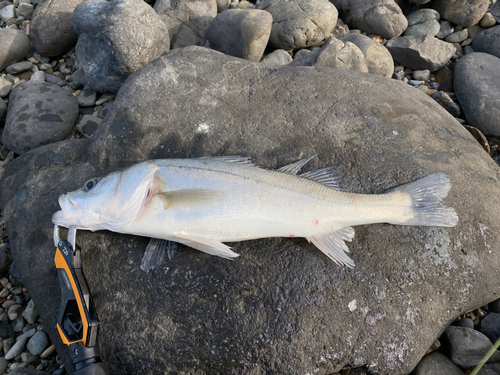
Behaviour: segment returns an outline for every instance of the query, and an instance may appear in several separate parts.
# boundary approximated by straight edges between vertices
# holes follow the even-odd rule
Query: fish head
[[[130,224],[144,206],[152,188],[155,173],[158,168],[155,164],[148,162],[138,164],[119,172],[114,172],[104,177],[90,179],[79,189],[60,196],[59,203],[61,210],[56,212],[52,218],[53,223],[65,227],[74,226],[78,229],[96,230],[105,229],[117,231]]]

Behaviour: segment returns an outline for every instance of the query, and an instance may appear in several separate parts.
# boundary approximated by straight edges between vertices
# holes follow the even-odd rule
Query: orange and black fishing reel
[[[57,224],[54,228],[54,243],[56,247],[55,262],[61,287],[61,302],[57,322],[57,328],[63,343],[69,346],[70,356],[74,366],[73,375],[104,375],[108,373],[100,358],[99,350],[97,346],[97,336],[99,320],[90,291],[82,270],[81,255],[80,249],[76,245],[76,230],[73,226],[69,228],[67,241],[60,238]]]

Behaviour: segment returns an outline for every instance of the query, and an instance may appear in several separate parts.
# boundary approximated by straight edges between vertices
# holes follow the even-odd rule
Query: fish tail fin
[[[397,187],[386,192],[401,192],[409,194],[411,198],[413,212],[413,216],[400,221],[391,221],[390,224],[409,225],[432,226],[452,227],[456,225],[458,221],[458,217],[456,212],[453,208],[445,206],[442,201],[447,195],[451,187],[451,184],[447,176],[443,173],[435,173],[409,183]]]

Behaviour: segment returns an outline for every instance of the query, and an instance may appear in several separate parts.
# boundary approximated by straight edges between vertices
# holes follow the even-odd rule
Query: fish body
[[[352,261],[345,253],[349,251],[344,242],[352,240],[355,231],[350,226],[385,222],[394,224],[455,226],[457,219],[455,211],[441,204],[441,199],[446,196],[451,185],[443,173],[434,174],[382,194],[356,194],[338,190],[336,179],[328,168],[297,175],[297,171],[310,157],[276,171],[262,169],[249,164],[247,158],[224,158],[172,159],[153,160],[137,164],[121,172],[115,172],[79,190],[61,196],[59,202],[62,210],[53,215],[54,224],[95,231],[102,229],[174,241],[214,255],[230,258],[239,256],[223,243],[269,237],[305,237],[333,260],[343,265],[354,266]]]

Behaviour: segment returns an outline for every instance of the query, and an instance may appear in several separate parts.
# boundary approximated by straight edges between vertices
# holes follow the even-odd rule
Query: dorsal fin
[[[250,165],[255,166],[252,161],[251,157],[239,155],[231,155],[229,156],[216,156],[200,157],[197,159],[206,159],[220,161],[229,162],[233,163]]]
[[[341,183],[341,178],[338,172],[335,168],[330,166],[331,167],[327,167],[314,170],[298,175],[299,176],[316,182],[321,183],[331,188],[338,190],[344,190]]]
[[[301,168],[312,159],[318,155],[314,154],[299,160],[295,162],[284,166],[278,169],[277,171],[284,173],[296,175]]]

